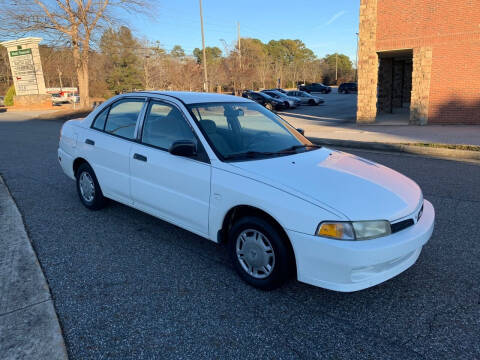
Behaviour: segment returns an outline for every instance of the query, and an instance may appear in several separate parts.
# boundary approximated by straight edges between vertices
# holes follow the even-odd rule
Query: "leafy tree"
[[[325,76],[328,81],[324,81],[327,83],[331,81],[335,81],[335,70],[337,66],[337,74],[338,82],[342,82],[351,79],[353,74],[353,66],[352,62],[348,56],[343,54],[334,53],[325,56],[323,60],[326,66],[326,72]]]
[[[128,27],[122,26],[116,31],[113,29],[107,29],[103,34],[100,40],[100,49],[107,59],[107,69],[109,69],[106,77],[106,81],[110,89],[118,93],[125,91],[130,91],[136,88],[141,88],[143,75],[140,60],[137,54],[140,48],[140,44],[133,36]]]
[[[175,58],[181,58],[185,57],[185,53],[183,49],[180,45],[175,45],[169,54]]]
[[[80,106],[89,106],[89,62],[91,50],[91,43],[94,39],[97,31],[104,26],[110,25],[115,18],[124,9],[123,13],[133,10],[137,12],[146,12],[147,5],[146,0],[77,0],[73,1],[67,0],[24,0],[20,1],[0,0],[0,34],[5,34],[9,37],[13,34],[44,34],[58,40],[59,37],[67,40],[71,48],[80,92]]]
[[[215,63],[217,61],[221,58],[222,54],[222,52],[220,48],[216,47],[206,47],[205,50],[206,54],[206,58],[207,64]],[[198,64],[202,64],[203,62],[203,53],[202,49],[196,48],[193,51],[193,56],[195,57]]]
[[[16,93],[14,85],[11,85],[7,91],[4,101],[5,106],[13,106],[14,104],[14,97],[16,94]]]

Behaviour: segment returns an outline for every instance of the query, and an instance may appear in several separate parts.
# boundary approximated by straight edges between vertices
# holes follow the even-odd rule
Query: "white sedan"
[[[319,105],[324,103],[325,102],[323,98],[316,96],[311,95],[311,94],[304,91],[300,91],[296,90],[294,91],[289,91],[286,93],[288,96],[292,96],[298,98],[302,104],[315,105]]]
[[[108,198],[151,214],[215,242],[227,242],[233,266],[246,282],[261,289],[274,289],[294,275],[302,282],[338,291],[356,291],[378,284],[399,274],[415,263],[424,245],[430,238],[434,227],[434,209],[415,182],[393,170],[357,156],[312,144],[302,134],[279,117],[251,100],[227,95],[180,92],[139,92],[117,96],[105,102],[84,119],[67,121],[61,129],[58,158],[64,172],[75,181],[81,202],[92,211],[102,208]]]

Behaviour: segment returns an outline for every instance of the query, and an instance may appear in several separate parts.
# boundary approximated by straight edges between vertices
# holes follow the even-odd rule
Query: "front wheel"
[[[263,219],[258,217],[246,217],[237,221],[229,232],[229,251],[231,259],[237,272],[241,278],[249,284],[257,288],[264,290],[272,290],[282,285],[289,277],[292,266],[292,257],[287,246],[286,241],[275,227]]]
[[[105,206],[106,200],[103,195],[97,179],[93,170],[87,163],[82,163],[79,167],[76,173],[76,177],[77,191],[81,201],[85,207],[91,210],[97,210],[102,208]]]
[[[316,105],[316,103],[314,99],[310,99],[308,103],[310,103],[308,104],[312,106]]]
[[[290,106],[289,102],[285,101],[284,104],[285,108],[288,109],[290,108]]]

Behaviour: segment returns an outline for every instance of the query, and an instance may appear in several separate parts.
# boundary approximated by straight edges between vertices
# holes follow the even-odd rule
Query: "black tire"
[[[310,99],[308,103],[310,103],[308,104],[312,106],[316,105],[316,103],[314,99]]]
[[[290,104],[286,101],[285,100],[284,105],[285,109],[289,109],[290,108]]]
[[[229,232],[228,237],[228,244],[230,256],[236,271],[243,280],[254,287],[264,290],[272,290],[281,286],[288,280],[292,273],[294,261],[293,256],[287,244],[288,239],[284,239],[280,232],[269,222],[259,217],[244,217],[238,220],[233,226]],[[269,275],[264,278],[257,278],[248,273],[244,268],[237,255],[237,243],[241,234],[248,230],[252,230],[260,232],[268,241],[273,249],[274,259],[274,264]],[[257,256],[255,253],[253,256]]]
[[[106,205],[106,198],[104,197],[94,171],[88,163],[83,163],[78,167],[76,174],[76,182],[77,192],[82,203],[86,207],[91,210],[98,210],[102,208]],[[91,199],[86,195],[82,192],[81,185],[81,181],[83,175],[87,180],[91,180],[93,183],[93,194]]]

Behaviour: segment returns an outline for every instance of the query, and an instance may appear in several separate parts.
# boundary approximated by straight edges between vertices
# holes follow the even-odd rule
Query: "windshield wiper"
[[[321,145],[311,144],[303,144],[301,145],[295,145],[285,149],[279,151],[276,153],[285,153],[294,151],[298,149],[307,148],[319,148],[323,147]]]
[[[304,144],[302,145],[295,145],[285,149],[274,152],[268,152],[250,151],[225,155],[223,159],[229,160],[233,159],[252,158],[260,157],[265,156],[269,156],[287,154],[292,152],[298,149],[307,148],[320,148],[323,146],[312,144]]]
[[[266,152],[250,151],[246,151],[248,152],[236,153],[232,154],[223,156],[225,157],[223,158],[228,160],[233,159],[250,158],[254,158],[264,156],[268,156],[275,155],[278,153],[276,152]]]

